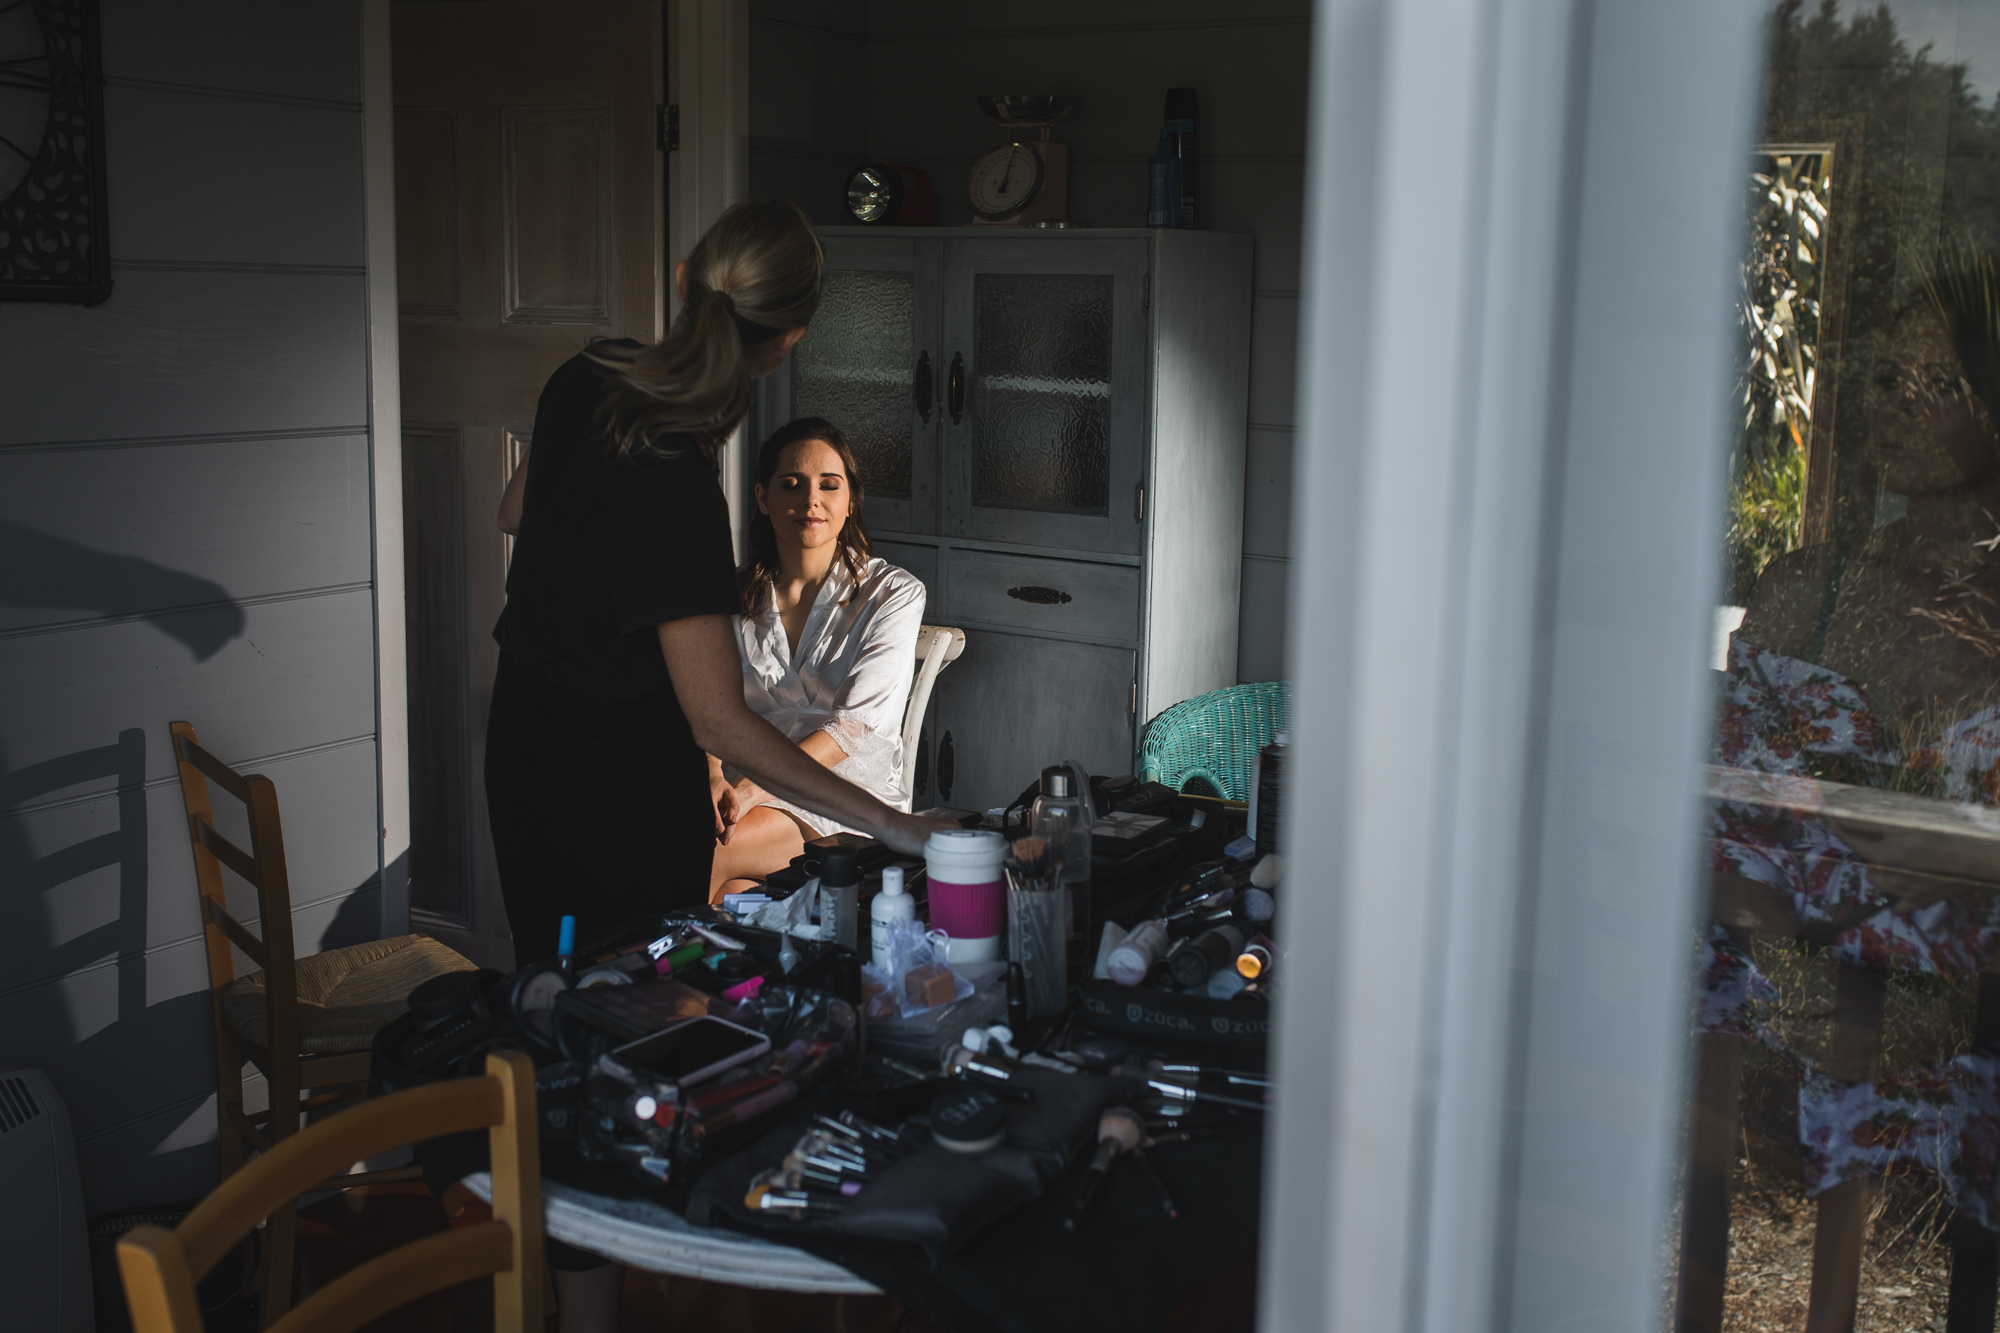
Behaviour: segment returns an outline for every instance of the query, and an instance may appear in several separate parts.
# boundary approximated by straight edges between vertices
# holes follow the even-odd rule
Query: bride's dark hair
[[[808,441],[821,441],[839,456],[849,485],[850,511],[837,538],[842,563],[847,567],[851,583],[858,585],[871,554],[863,516],[864,488],[855,457],[843,433],[822,417],[798,418],[775,431],[760,447],[754,476],[756,484],[769,490],[783,452],[792,445]],[[770,603],[772,582],[781,566],[774,525],[770,515],[760,512],[753,516],[747,533],[751,554],[739,570],[739,591],[744,616],[758,616]]]
[[[1940,242],[1931,255],[1919,255],[1914,266],[1918,277],[1918,290],[1907,305],[1927,305],[1942,317],[1960,360],[1964,385],[1979,402],[1990,431],[2000,414],[2000,278],[1993,253],[1955,236]]]

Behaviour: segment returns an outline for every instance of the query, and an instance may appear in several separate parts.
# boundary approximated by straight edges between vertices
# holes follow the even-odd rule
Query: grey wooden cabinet
[[[930,591],[926,620],[964,628],[968,650],[939,680],[915,765],[918,803],[983,808],[1008,802],[1047,764],[1073,758],[1094,772],[1131,772],[1138,723],[1176,701],[1235,682],[1251,300],[1251,237],[1195,231],[823,228],[829,272],[823,306],[787,368],[761,382],[751,441],[798,415],[825,416],[854,444],[866,489],[865,512],[878,554],[918,575]]]

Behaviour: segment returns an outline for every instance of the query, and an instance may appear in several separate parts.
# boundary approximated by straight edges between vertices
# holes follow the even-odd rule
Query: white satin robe
[[[925,608],[926,588],[915,576],[878,558],[869,559],[857,587],[839,560],[816,597],[795,652],[774,605],[755,617],[735,617],[743,656],[745,699],[749,706],[796,742],[825,729],[847,756],[832,770],[898,809],[910,810],[901,739],[903,716],[915,672],[916,643]],[[844,830],[837,822],[785,802],[773,800],[823,836]]]

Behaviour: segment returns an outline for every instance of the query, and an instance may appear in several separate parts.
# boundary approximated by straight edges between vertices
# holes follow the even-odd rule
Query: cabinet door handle
[[[949,373],[947,390],[948,408],[952,422],[955,426],[961,422],[965,399],[965,378],[962,354],[955,351]]]
[[[919,354],[914,376],[914,389],[915,405],[922,422],[927,424],[930,418],[933,400],[933,379],[930,359],[927,350]]]
[[[1010,598],[1039,605],[1056,605],[1072,602],[1071,594],[1043,586],[1026,585],[1007,589],[1007,594]]]
[[[940,801],[949,801],[955,775],[955,754],[952,734],[947,730],[942,736],[938,752],[937,767],[937,778]]]

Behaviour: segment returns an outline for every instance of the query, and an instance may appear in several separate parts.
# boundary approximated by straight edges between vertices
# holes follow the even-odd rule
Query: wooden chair
[[[925,711],[937,677],[947,665],[962,656],[967,637],[962,629],[927,624],[920,627],[916,650],[918,668],[907,703],[902,732],[902,743],[906,775],[913,772]]]
[[[345,1165],[426,1138],[482,1128],[489,1129],[494,1220],[434,1235],[381,1256],[338,1279],[268,1326],[275,1333],[336,1333],[357,1328],[419,1297],[490,1274],[494,1277],[495,1333],[540,1333],[542,1309],[542,1228],[534,1070],[528,1058],[514,1051],[489,1053],[483,1077],[445,1081],[369,1100],[291,1136],[223,1182],[173,1230],[138,1226],[118,1241],[117,1256],[135,1333],[204,1333],[196,1284],[258,1221],[295,1206],[296,1197]]]
[[[188,821],[207,949],[217,1067],[217,1112],[221,1178],[227,1180],[243,1165],[246,1149],[264,1153],[298,1130],[301,1115],[365,1093],[373,1034],[405,1010],[408,993],[430,977],[476,966],[436,941],[417,934],[294,958],[289,884],[275,784],[262,775],[241,775],[199,745],[192,725],[174,721],[170,729]],[[288,1204],[274,1213],[266,1230],[263,1308],[268,1321],[289,1306],[296,1211]],[[210,780],[247,808],[251,849],[246,853],[216,829],[209,792]],[[254,888],[263,932],[261,940],[229,912],[222,875],[225,866]],[[250,1114],[244,1112],[242,1063],[247,1058],[268,1080],[270,1110]],[[418,1177],[416,1168],[335,1175],[309,1192]],[[232,944],[263,969],[238,979]],[[343,1173],[358,1157],[337,1164]]]

